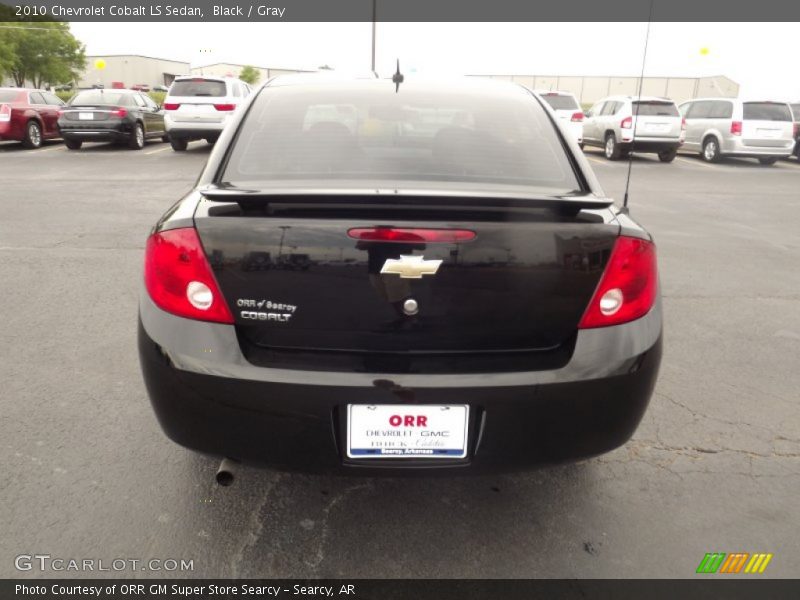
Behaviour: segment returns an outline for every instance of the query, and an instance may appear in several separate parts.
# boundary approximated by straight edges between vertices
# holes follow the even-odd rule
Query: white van
[[[682,103],[679,108],[686,121],[686,137],[683,149],[698,152],[706,162],[718,162],[722,157],[731,156],[757,158],[764,166],[773,164],[780,158],[791,156],[794,148],[794,126],[791,108],[787,103],[768,101],[745,101],[729,98],[701,98]]]

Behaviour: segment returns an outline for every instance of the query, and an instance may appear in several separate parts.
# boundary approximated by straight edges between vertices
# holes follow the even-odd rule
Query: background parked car
[[[581,148],[584,148],[583,137],[583,127],[584,115],[578,102],[574,95],[568,92],[558,91],[536,91],[542,98],[554,111],[559,119],[563,121]]]
[[[728,98],[702,98],[682,103],[680,109],[686,120],[686,136],[685,149],[698,152],[706,162],[718,162],[723,156],[756,157],[763,165],[773,165],[779,158],[791,156],[795,146],[793,117],[789,105],[783,102],[761,101],[745,101]]]
[[[794,127],[795,144],[794,151],[794,155],[800,159],[800,102],[795,102],[790,105],[793,113]]]
[[[60,137],[57,125],[59,111],[65,103],[52,93],[42,90],[19,88],[0,88],[0,140],[10,140],[19,141],[27,148],[37,148],[41,146],[43,140]]]
[[[176,78],[171,86],[164,103],[166,127],[173,149],[177,151],[186,150],[189,141],[203,139],[210,143],[215,142],[238,106],[251,92],[250,86],[239,79],[224,77],[201,77],[187,76]]]
[[[148,95],[132,90],[101,90],[94,89],[82,91],[72,98],[58,120],[58,127],[68,149],[79,149],[84,141],[107,141],[126,142],[131,149],[142,149],[147,138],[160,138],[167,142],[163,111]]]
[[[643,96],[639,97],[625,96],[612,96],[601,100],[585,113],[583,125],[583,140],[585,144],[604,148],[606,159],[616,160],[625,156],[631,151],[657,153],[661,162],[669,162],[673,161],[684,138],[682,118],[674,102],[666,98]]]
[[[156,92],[168,92],[169,87],[162,85],[156,85],[154,86],[153,86],[152,90]]]

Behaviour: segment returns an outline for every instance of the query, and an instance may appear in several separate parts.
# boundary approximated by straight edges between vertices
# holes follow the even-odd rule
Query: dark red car
[[[19,88],[0,88],[0,141],[11,140],[19,141],[27,148],[39,148],[44,140],[60,137],[57,125],[60,110],[66,104],[54,94],[42,90]]]

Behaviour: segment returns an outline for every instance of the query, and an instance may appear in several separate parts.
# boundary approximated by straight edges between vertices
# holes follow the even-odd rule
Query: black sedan
[[[80,149],[84,141],[108,141],[126,143],[131,149],[143,149],[147,139],[155,138],[168,142],[164,121],[164,111],[146,94],[132,90],[119,90],[90,89],[82,91],[75,95],[61,112],[58,121],[58,127],[67,147],[72,150]]]
[[[305,75],[274,78],[248,99],[219,139],[196,186],[160,219],[147,242],[139,318],[139,361],[154,410],[168,437],[203,453],[285,469],[366,474],[413,473],[468,473],[522,468],[597,455],[627,442],[647,408],[661,361],[662,316],[654,246],[650,235],[604,194],[576,143],[539,96],[515,84],[475,79],[433,82],[320,78]],[[301,263],[303,268],[278,268],[284,263]]]

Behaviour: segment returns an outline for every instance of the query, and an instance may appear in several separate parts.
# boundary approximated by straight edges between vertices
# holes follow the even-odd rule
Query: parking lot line
[[[144,154],[149,155],[154,154],[165,151],[171,149],[171,145],[164,145],[166,146],[157,149],[145,152]]]
[[[40,148],[32,151],[29,151],[28,154],[36,155],[48,152],[57,151],[63,151],[67,148],[62,144],[50,146],[44,148]]]
[[[704,167],[705,168],[714,169],[715,167],[714,165],[703,162],[699,160],[692,160],[679,156],[675,158],[685,164],[686,164]]]

